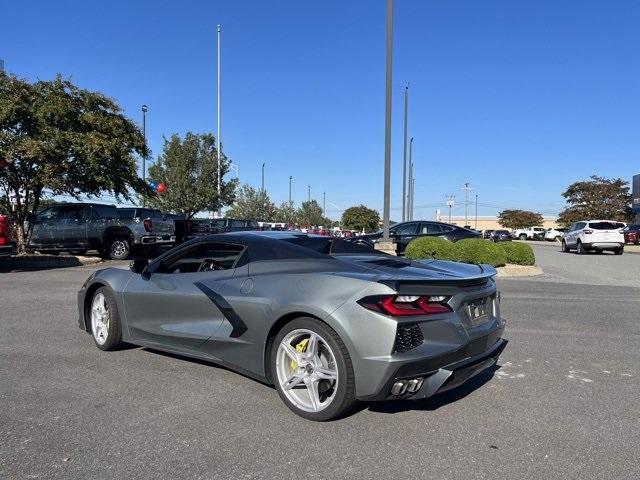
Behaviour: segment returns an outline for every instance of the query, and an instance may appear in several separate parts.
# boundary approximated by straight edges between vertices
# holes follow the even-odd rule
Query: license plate
[[[466,305],[467,313],[473,327],[474,326],[480,325],[488,321],[491,313],[491,297],[484,298],[468,302]]]

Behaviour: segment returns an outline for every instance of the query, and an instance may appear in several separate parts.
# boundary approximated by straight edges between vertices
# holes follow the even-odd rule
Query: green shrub
[[[453,243],[445,239],[437,237],[420,237],[411,241],[405,249],[405,257],[414,260],[425,259],[456,260],[455,248]]]
[[[504,266],[507,262],[507,256],[505,250],[501,248],[491,241],[478,239],[466,239],[455,242],[455,256],[457,261],[474,264],[489,264],[495,267]]]
[[[535,265],[535,256],[532,247],[528,244],[513,242],[502,242],[497,244],[502,249],[505,251],[507,258],[507,263],[519,265]]]

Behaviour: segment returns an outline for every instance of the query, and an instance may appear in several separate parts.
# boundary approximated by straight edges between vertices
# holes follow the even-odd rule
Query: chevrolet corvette
[[[309,420],[323,421],[346,415],[358,401],[426,398],[455,387],[494,365],[508,342],[502,338],[505,323],[500,314],[500,298],[494,279],[494,267],[435,260],[413,261],[393,256],[342,239],[289,232],[241,232],[203,236],[178,246],[151,261],[135,259],[128,270],[110,267],[96,272],[88,278],[78,293],[79,324],[101,350],[117,350],[123,342],[205,360],[224,366],[275,387],[283,402],[295,413]]]

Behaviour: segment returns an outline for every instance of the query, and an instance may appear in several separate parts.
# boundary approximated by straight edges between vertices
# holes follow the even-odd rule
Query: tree
[[[281,204],[276,210],[274,217],[274,222],[285,223],[290,224],[295,222],[298,216],[298,213],[294,206],[287,201],[281,203]]]
[[[124,116],[118,104],[100,93],[81,89],[59,75],[54,81],[38,81],[32,84],[15,76],[0,72],[0,186],[6,197],[15,196],[17,201],[13,214],[19,252],[24,252],[32,231],[24,229],[29,213],[39,210],[43,194],[54,195],[65,194],[78,199],[81,195],[94,196],[106,193],[129,200],[135,191],[141,193],[147,188],[137,175],[135,155],[146,154],[146,148],[141,131],[133,122]]]
[[[516,209],[508,209],[498,213],[498,220],[501,225],[506,228],[513,229],[526,228],[541,225],[543,224],[543,218],[541,214],[529,211]]]
[[[609,179],[593,175],[589,181],[579,181],[570,185],[562,195],[566,199],[568,206],[559,214],[558,223],[564,226],[568,226],[579,220],[598,219],[604,219],[628,222],[632,220],[631,201],[632,201],[628,182],[619,178]]]
[[[183,140],[177,133],[164,140],[163,151],[156,163],[149,168],[148,172],[150,181],[166,184],[166,193],[149,195],[147,199],[149,205],[163,210],[181,214],[189,219],[201,211],[216,211],[234,202],[237,180],[224,181],[224,176],[229,170],[229,161],[224,155],[221,162],[220,196],[218,194],[217,185],[218,155],[215,146],[215,140],[213,134],[195,134],[188,131]]]
[[[323,215],[323,210],[319,205],[316,200],[312,200],[305,202],[303,202],[301,208],[297,212],[297,223],[301,225],[312,225],[317,226],[325,224],[325,219]]]
[[[364,230],[368,232],[378,230],[380,220],[380,216],[378,212],[363,205],[351,207],[343,211],[342,220],[342,228],[360,231]]]
[[[264,190],[255,188],[249,185],[244,185],[237,193],[234,205],[226,212],[226,217],[231,218],[246,219],[250,219],[269,222],[274,221],[276,214],[276,207]]]

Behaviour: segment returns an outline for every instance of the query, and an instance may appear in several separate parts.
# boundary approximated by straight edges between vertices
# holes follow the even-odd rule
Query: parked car
[[[358,400],[422,399],[452,389],[494,365],[508,342],[502,338],[504,327],[493,267],[441,261],[416,262],[394,257],[341,239],[286,232],[242,232],[196,238],[171,250],[150,262],[142,259],[132,262],[131,271],[111,267],[91,274],[78,293],[79,327],[90,334],[99,350],[115,350],[124,342],[218,363],[275,387],[283,402],[296,414],[313,421],[326,421],[346,414]]]
[[[396,254],[403,255],[407,245],[414,239],[424,236],[435,236],[443,238],[453,242],[464,239],[473,238],[481,238],[481,234],[455,225],[432,221],[410,221],[398,223],[390,227],[390,236],[396,244]],[[384,232],[380,231],[373,234],[362,235],[354,238],[353,241],[357,243],[372,246],[382,238]]]
[[[591,251],[601,253],[608,250],[613,252],[617,255],[623,254],[624,248],[624,237],[622,230],[626,225],[620,222],[605,220],[589,220],[574,223],[565,233],[562,243],[562,251],[567,252],[575,249],[576,253],[581,254]]]
[[[551,228],[546,231],[544,235],[544,240],[549,241],[561,242],[565,232],[568,229],[559,227],[554,227],[556,228]]]
[[[520,240],[542,240],[546,231],[545,227],[530,227],[528,228],[520,229],[516,229],[513,233],[513,237]]]
[[[482,232],[482,238],[486,239],[490,239],[492,234],[495,231],[491,229],[487,229]]]
[[[512,237],[511,233],[507,230],[503,229],[499,230],[493,230],[489,238],[491,240],[494,242],[512,241]]]
[[[141,219],[128,211],[121,217],[116,206],[90,203],[55,204],[33,216],[30,221],[33,225],[33,230],[29,244],[30,249],[51,253],[66,251],[81,254],[89,250],[98,250],[103,256],[113,259],[127,259],[133,247],[146,248],[156,245],[175,242],[175,234],[164,231],[157,232],[154,228],[163,224],[150,218]]]
[[[11,256],[14,247],[13,246],[12,238],[10,226],[10,219],[6,216],[0,214],[0,258],[8,257]]]
[[[625,243],[636,244],[636,245],[640,244],[640,224],[632,224],[626,226],[623,230],[624,240],[625,238]]]
[[[177,226],[178,231],[181,232],[180,241],[186,241],[201,236],[220,233],[259,230],[258,222],[254,220],[244,219],[220,218],[218,219],[193,219],[181,221],[179,227]]]

